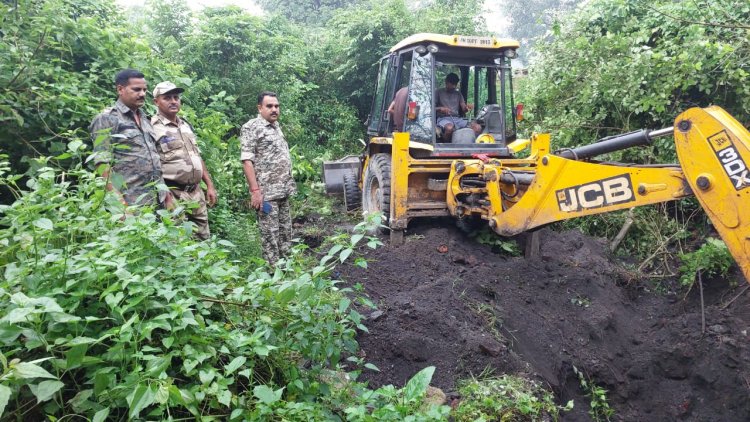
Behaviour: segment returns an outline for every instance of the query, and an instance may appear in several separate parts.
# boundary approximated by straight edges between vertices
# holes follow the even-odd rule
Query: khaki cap
[[[161,95],[169,93],[174,91],[178,93],[184,92],[184,89],[178,87],[170,81],[165,81],[156,85],[153,91],[153,97],[155,98]]]

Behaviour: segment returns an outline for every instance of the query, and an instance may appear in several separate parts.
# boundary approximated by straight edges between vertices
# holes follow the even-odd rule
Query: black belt
[[[189,193],[191,193],[196,190],[199,186],[199,184],[182,184],[167,180],[165,180],[165,184],[169,187],[182,191]]]

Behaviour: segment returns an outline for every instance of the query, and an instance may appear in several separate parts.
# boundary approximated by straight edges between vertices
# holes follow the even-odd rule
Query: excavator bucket
[[[343,194],[344,190],[344,174],[351,173],[357,174],[360,167],[360,157],[351,155],[334,161],[327,161],[323,162],[323,180],[325,187],[326,194]]]

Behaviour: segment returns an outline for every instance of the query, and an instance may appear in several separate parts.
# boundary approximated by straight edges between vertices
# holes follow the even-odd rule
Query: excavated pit
[[[543,381],[561,404],[574,399],[575,409],[562,415],[562,421],[589,421],[589,403],[573,367],[607,390],[607,403],[615,410],[614,421],[750,421],[750,349],[747,342],[750,323],[750,293],[744,294],[745,281],[734,271],[735,286],[728,280],[704,280],[704,294],[706,331],[702,332],[700,297],[697,287],[687,294],[650,291],[637,283],[626,281],[626,274],[609,254],[605,242],[574,231],[560,232],[541,230],[541,255],[530,259],[502,255],[460,232],[444,219],[412,224],[403,245],[362,251],[369,262],[367,270],[351,265],[340,268],[340,278],[350,284],[361,283],[378,310],[362,309],[369,332],[357,336],[365,358],[381,370],[361,374],[374,387],[387,384],[402,386],[414,373],[427,366],[437,367],[432,383],[454,398],[457,381],[482,374],[516,374]]]

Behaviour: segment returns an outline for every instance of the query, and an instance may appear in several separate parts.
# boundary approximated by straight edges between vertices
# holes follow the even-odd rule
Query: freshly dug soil
[[[363,309],[369,331],[357,337],[367,361],[377,366],[381,372],[367,371],[362,376],[373,387],[389,384],[400,386],[425,366],[436,366],[432,384],[454,397],[458,381],[482,374],[516,374],[543,381],[562,404],[574,399],[574,409],[562,415],[562,421],[589,421],[589,401],[573,367],[607,390],[607,402],[615,411],[614,421],[750,421],[750,349],[747,342],[750,325],[750,292],[744,293],[745,283],[740,275],[732,276],[740,283],[733,288],[727,280],[704,280],[705,328],[703,333],[699,288],[686,293],[652,292],[631,281],[608,252],[606,242],[574,231],[562,232],[541,230],[541,254],[534,258],[515,257],[499,254],[454,228],[450,220],[432,220],[411,225],[404,244],[363,251],[369,262],[367,270],[352,266],[342,266],[340,278],[350,284],[361,283],[378,310]]]

